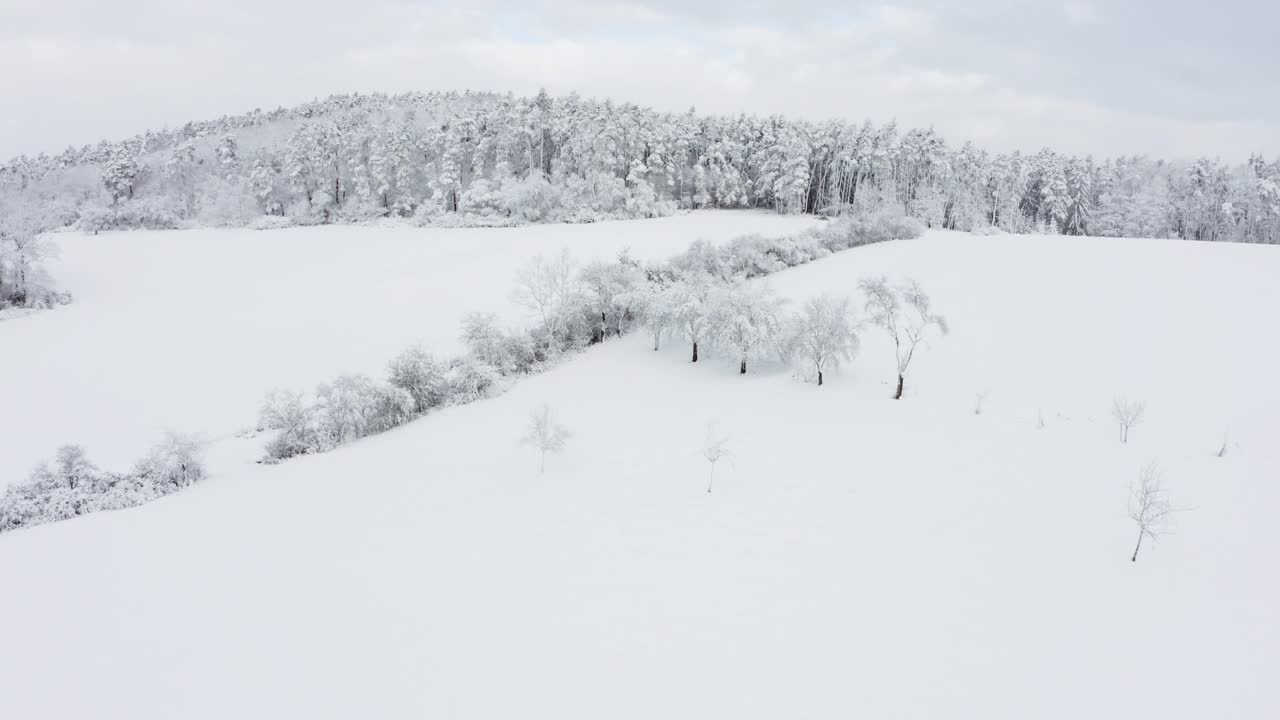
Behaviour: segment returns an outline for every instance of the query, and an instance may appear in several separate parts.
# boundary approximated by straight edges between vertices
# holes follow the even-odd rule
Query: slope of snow
[[[267,468],[248,464],[148,506],[0,535],[0,697],[7,714],[25,718],[419,717],[650,718],[1268,718],[1279,710],[1273,681],[1280,673],[1280,578],[1272,569],[1280,541],[1270,527],[1280,500],[1280,455],[1274,446],[1280,344],[1265,328],[1279,296],[1280,252],[1263,247],[1055,238],[982,238],[933,232],[924,239],[858,249],[777,275],[771,283],[796,302],[819,291],[853,294],[860,276],[918,276],[953,325],[952,334],[920,352],[901,402],[891,401],[892,349],[883,337],[867,335],[862,357],[819,389],[774,366],[741,378],[725,357],[690,366],[679,342],[655,354],[642,336],[605,344],[492,400],[449,410],[330,453]],[[1129,563],[1136,530],[1126,516],[1127,485],[1151,459],[1159,459],[1177,513],[1176,531]],[[545,400],[574,432],[567,450],[539,474],[534,452],[517,444],[529,410]],[[1123,446],[1107,413],[1113,393],[1147,399],[1148,419]],[[712,419],[731,438],[732,462],[720,465],[712,494],[700,445]],[[1227,457],[1214,456],[1228,423],[1232,438]],[[990,390],[982,415],[973,413],[973,394]]]
[[[253,422],[263,394],[277,385],[305,389],[343,372],[358,371],[380,376],[388,360],[415,341],[446,357],[457,349],[460,318],[468,312],[491,311],[516,324],[524,314],[509,301],[517,270],[532,256],[569,250],[579,262],[613,258],[626,247],[639,259],[663,259],[701,238],[718,243],[752,231],[776,236],[801,230],[815,220],[762,212],[702,211],[668,218],[586,225],[545,225],[516,228],[451,230],[346,226],[271,231],[221,230],[58,235],[62,258],[52,272],[77,300],[68,308],[0,322],[0,377],[12,379],[0,395],[7,412],[0,412],[0,486],[19,480],[63,443],[80,443],[103,466],[124,469],[167,429],[225,438]]]

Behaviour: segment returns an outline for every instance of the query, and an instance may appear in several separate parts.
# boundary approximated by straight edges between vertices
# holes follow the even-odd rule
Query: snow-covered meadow
[[[1280,345],[1268,328],[1280,259],[1273,247],[932,233],[922,239],[854,249],[768,279],[794,306],[819,292],[855,296],[862,276],[917,277],[953,328],[915,358],[902,401],[893,401],[894,355],[888,338],[866,329],[861,356],[818,388],[766,363],[739,377],[734,359],[714,355],[693,366],[678,339],[656,354],[642,334],[598,346],[489,400],[450,409],[328,453],[268,467],[230,460],[243,440],[226,440],[207,482],[144,506],[0,535],[0,698],[14,717],[540,717],[1267,718],[1280,710],[1272,680],[1280,671],[1280,577],[1270,570],[1280,542],[1270,528],[1279,499]],[[670,220],[461,233],[459,241],[427,245],[421,230],[393,239],[359,228],[300,230],[282,236],[224,234],[234,250],[211,250],[194,233],[87,238],[68,244],[62,268],[77,305],[0,325],[0,343],[21,338],[42,368],[33,386],[5,390],[28,408],[28,423],[3,427],[5,468],[17,472],[60,442],[80,440],[106,465],[118,439],[126,463],[166,424],[214,433],[249,424],[263,388],[308,385],[344,369],[372,371],[417,337],[442,348],[455,341],[458,316],[474,309],[520,314],[509,302],[510,278],[523,257],[568,246],[579,258],[608,257],[625,244],[641,257],[664,257],[694,240],[794,228],[774,216],[696,214]],[[1158,460],[1176,513],[1173,532],[1129,562],[1137,528],[1127,516],[1128,486],[1149,461]],[[518,443],[530,410],[547,402],[573,435],[539,474],[537,452]],[[1147,401],[1147,416],[1123,445],[1109,409],[1117,393]],[[733,453],[718,465],[712,494],[702,447],[712,420]],[[133,302],[104,275],[126,272],[154,283]]]
[[[51,269],[76,299],[73,305],[0,322],[0,376],[22,379],[6,385],[1,402],[20,411],[0,413],[0,487],[22,479],[61,444],[79,443],[103,466],[126,468],[166,430],[197,434],[213,441],[253,426],[264,393],[275,386],[309,388],[342,372],[381,374],[388,360],[415,341],[444,356],[458,350],[459,320],[469,312],[491,312],[517,326],[529,318],[510,298],[518,269],[534,255],[554,256],[567,249],[577,261],[610,260],[626,248],[638,259],[663,259],[701,238],[718,243],[751,232],[778,236],[816,224],[815,218],[740,211],[706,211],[647,221],[458,230],[351,226],[330,226],[269,231],[205,230],[56,235],[62,256]]]

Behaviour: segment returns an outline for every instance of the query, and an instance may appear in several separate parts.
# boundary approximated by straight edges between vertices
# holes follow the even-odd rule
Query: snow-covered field
[[[746,233],[787,234],[815,224],[815,219],[761,212],[707,211],[648,221],[457,230],[339,226],[274,231],[220,230],[57,235],[62,260],[51,268],[61,286],[75,294],[72,306],[0,322],[0,377],[13,378],[0,393],[0,404],[19,411],[0,412],[0,487],[22,479],[61,444],[81,443],[101,465],[124,470],[167,430],[201,434],[210,439],[225,438],[253,424],[264,392],[279,386],[306,389],[346,371],[381,376],[387,360],[417,341],[444,357],[458,350],[459,320],[469,312],[494,312],[514,324],[523,324],[526,314],[509,300],[517,271],[531,256],[569,251],[578,261],[611,260],[626,247],[638,258],[659,260],[680,251],[699,238],[719,243]]]
[[[821,291],[853,295],[862,275],[917,276],[954,328],[915,359],[904,402],[890,400],[894,356],[886,338],[867,333],[861,357],[820,389],[775,366],[741,378],[727,358],[690,365],[679,342],[656,354],[639,335],[593,349],[495,399],[440,412],[389,433],[275,467],[224,464],[205,483],[146,506],[0,535],[0,709],[20,718],[429,717],[470,718],[1275,718],[1280,711],[1279,535],[1271,530],[1280,500],[1280,342],[1268,329],[1280,296],[1277,248],[1164,241],[997,237],[932,233],[920,240],[859,248],[776,276],[769,282],[794,303]],[[446,345],[463,311],[502,308],[517,259],[562,241],[581,257],[630,244],[635,252],[662,257],[712,230],[659,232],[649,224],[504,231],[481,249],[457,241],[432,252],[412,236],[387,241],[366,230],[303,231],[264,250],[245,235],[220,252],[177,236],[140,235],[69,247],[66,264],[77,306],[0,325],[0,341],[25,350],[0,362],[40,368],[32,388],[5,388],[27,417],[3,422],[5,470],[22,442],[49,445],[79,436],[91,448],[164,420],[214,430],[248,422],[263,386],[309,384],[342,368],[373,369],[414,335]],[[1176,514],[1176,531],[1129,562],[1137,530],[1125,514],[1129,483],[1149,460],[1159,460]],[[517,444],[529,409],[546,400],[575,435],[541,475],[533,451]],[[1147,417],[1123,446],[1108,411],[1116,393],[1147,400]],[[721,463],[710,495],[701,447],[710,419],[729,437],[733,463]],[[134,302],[100,272],[153,280]],[[721,234],[757,229],[776,219],[750,216]],[[557,239],[526,248],[521,238],[555,232]],[[669,224],[713,222],[698,214]],[[1227,456],[1215,456],[1229,427]]]

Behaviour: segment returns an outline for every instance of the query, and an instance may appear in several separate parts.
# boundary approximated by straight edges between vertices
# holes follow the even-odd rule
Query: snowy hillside
[[[727,356],[690,365],[678,340],[656,354],[640,334],[602,344],[494,399],[448,410],[326,454],[266,467],[236,460],[238,439],[223,442],[208,482],[144,506],[0,535],[0,708],[20,718],[431,717],[470,718],[1270,718],[1280,711],[1273,684],[1280,671],[1280,578],[1271,569],[1280,548],[1271,517],[1279,506],[1280,344],[1267,329],[1279,297],[1280,254],[1270,247],[1052,237],[982,237],[936,232],[921,239],[853,249],[769,279],[794,304],[821,292],[853,296],[862,276],[918,277],[953,330],[919,351],[902,401],[891,400],[895,361],[888,337],[866,330],[861,355],[819,388],[774,365],[742,377]],[[28,385],[6,388],[6,403],[49,411],[5,421],[2,470],[11,475],[65,440],[83,441],[105,463],[130,460],[161,423],[218,435],[250,421],[261,390],[275,384],[305,385],[342,369],[375,370],[406,342],[452,343],[461,312],[506,308],[510,277],[521,258],[567,245],[581,258],[623,247],[662,257],[711,232],[700,215],[643,223],[495,231],[467,244],[358,228],[298,230],[269,246],[222,233],[217,253],[196,233],[89,238],[69,243],[61,273],[78,303],[0,326],[0,342],[25,349],[0,360],[41,369]],[[1130,563],[1136,529],[1126,512],[1130,483],[1155,459],[1175,507],[1175,530]],[[574,435],[540,474],[535,451],[518,443],[530,410],[546,401]],[[1147,417],[1122,445],[1109,408],[1118,393],[1147,401]],[[716,467],[713,493],[702,445],[712,420],[733,454]],[[714,224],[725,236],[788,221],[756,215]],[[134,301],[112,291],[119,272],[154,283]]]
[[[517,270],[531,257],[569,251],[577,260],[612,259],[626,248],[638,259],[662,259],[703,238],[718,243],[751,232],[780,236],[816,224],[813,218],[747,211],[707,211],[648,221],[465,230],[400,228],[328,227],[272,231],[218,230],[56,235],[63,256],[53,269],[78,300],[69,307],[0,323],[0,346],[22,351],[0,353],[0,374],[24,380],[4,390],[4,403],[29,412],[0,414],[0,486],[20,480],[60,444],[81,443],[106,467],[130,464],[165,430],[201,434],[208,439],[224,438],[252,425],[264,393],[275,386],[310,387],[343,371],[381,374],[388,360],[414,341],[444,355],[457,350],[460,318],[471,312],[493,312],[512,324],[524,324],[528,315],[509,300]]]

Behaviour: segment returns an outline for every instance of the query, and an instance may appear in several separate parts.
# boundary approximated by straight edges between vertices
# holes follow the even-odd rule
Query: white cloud
[[[1128,83],[1140,68],[1109,67],[1091,87],[1067,92],[1052,72],[1034,73],[1047,48],[1018,41],[1001,0],[974,0],[963,16],[948,8],[881,4],[850,12],[843,3],[818,4],[800,15],[780,7],[762,7],[726,22],[717,7],[665,0],[533,0],[532,5],[486,0],[467,5],[438,5],[402,0],[362,0],[358,7],[324,0],[226,0],[218,4],[165,3],[158,0],[63,0],[26,4],[21,14],[0,0],[0,67],[20,69],[0,74],[0,99],[23,112],[4,114],[0,157],[131,135],[146,128],[297,102],[336,92],[477,89],[534,93],[538,88],[650,105],[668,111],[783,113],[814,118],[895,119],[908,126],[933,126],[957,143],[971,138],[997,149],[1053,147],[1102,155],[1137,152],[1181,156],[1204,153],[1241,158],[1251,151],[1280,152],[1280,117],[1230,111],[1222,88],[1201,118],[1178,116],[1164,104],[1141,113],[1104,101],[1099,90]],[[1093,5],[1053,1],[1041,6],[1037,26],[1068,18],[1096,24],[1090,34],[1107,29]],[[1096,49],[1075,42],[1062,51],[1096,62]],[[1265,96],[1245,85],[1239,92],[1250,102]]]
[[[1092,2],[1088,2],[1084,0],[1069,0],[1062,5],[1062,10],[1068,20],[1075,25],[1088,25],[1096,23],[1100,20],[1099,12],[1096,6]]]

